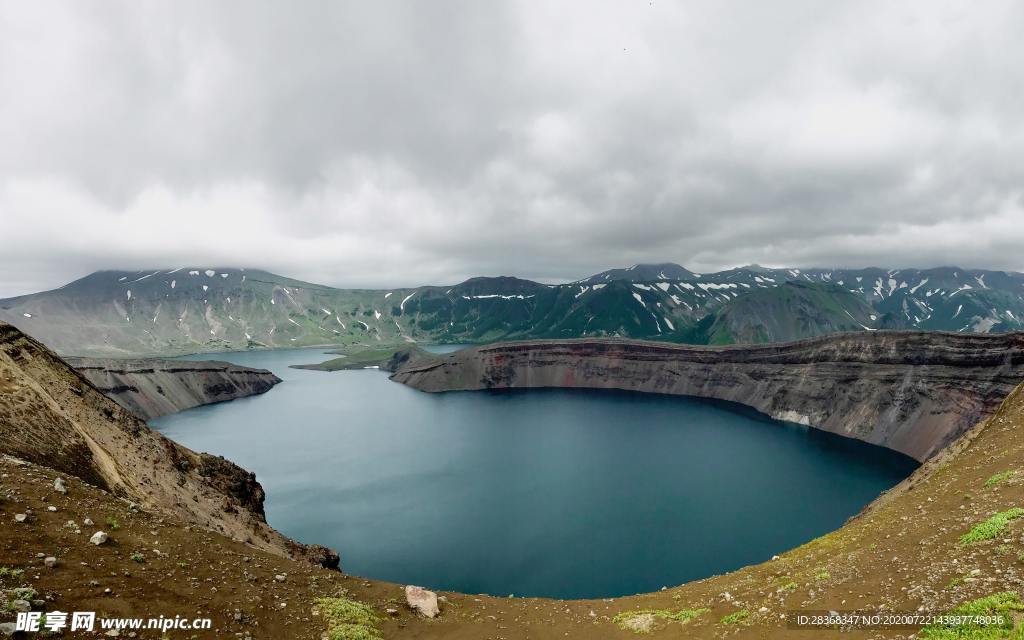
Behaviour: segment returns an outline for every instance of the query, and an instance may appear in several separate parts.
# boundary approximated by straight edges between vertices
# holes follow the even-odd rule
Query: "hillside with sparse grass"
[[[197,267],[134,272],[100,271],[51,291],[0,300],[0,318],[42,339],[62,355],[106,356],[171,355],[235,350],[319,346],[362,348],[418,343],[487,343],[516,339],[599,337],[621,337],[696,344],[762,343],[811,337],[834,332],[891,329],[992,333],[1024,329],[1024,274],[1008,272],[941,268],[925,270],[833,270],[767,269],[756,265],[707,274],[694,273],[678,265],[667,263],[615,269],[575,282],[549,285],[512,277],[478,277],[456,285],[387,289],[341,289],[296,280],[256,269]]]

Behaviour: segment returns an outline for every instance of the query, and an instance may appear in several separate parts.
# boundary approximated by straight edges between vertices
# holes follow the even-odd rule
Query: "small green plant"
[[[795,582],[791,581],[780,586],[777,590],[777,592],[786,593],[797,589],[799,585]]]
[[[106,519],[106,523],[109,529],[116,531],[120,529],[120,524],[116,517],[112,516],[108,516]]]
[[[1002,472],[994,474],[985,481],[984,487],[988,488],[999,484],[1011,478],[1014,474],[1014,470],[1007,470]]]
[[[143,554],[136,552],[129,556],[131,560],[137,563],[141,564],[145,562],[145,557]]]
[[[749,624],[749,611],[745,610],[740,610],[722,617],[720,621],[722,624],[731,625],[745,625]]]
[[[961,576],[955,576],[949,581],[945,587],[946,590],[954,590],[958,587],[964,582],[964,578]]]
[[[314,603],[327,622],[327,637],[331,640],[381,640],[382,636],[376,626],[380,619],[370,606],[342,597],[322,597],[314,600]]]
[[[12,578],[17,579],[21,578],[24,574],[24,569],[17,569],[10,567],[4,566],[0,568],[0,579],[11,577]]]
[[[920,631],[919,638],[931,640],[995,640],[1010,637],[1014,629],[1014,621],[1011,612],[1024,611],[1024,606],[1018,593],[1012,592],[1002,592],[965,603],[950,612],[949,616],[964,616],[964,621],[955,620],[947,624],[936,624],[925,627]],[[981,625],[977,624],[979,616],[993,618],[997,616],[1003,619],[1001,623]]]
[[[1006,511],[995,514],[986,520],[978,524],[967,533],[961,536],[959,540],[961,545],[965,545],[995,538],[1003,532],[1011,521],[1024,516],[1024,509],[1020,508],[1013,508]]]
[[[821,581],[830,579],[831,575],[829,571],[825,570],[821,570],[815,573],[814,578],[817,581]]]
[[[647,633],[653,630],[649,625],[638,624],[638,622],[647,619],[652,622],[657,619],[685,624],[711,610],[704,608],[699,609],[661,610],[642,610],[623,612],[616,615],[613,619],[613,623],[623,630],[628,630],[637,633]]]
[[[37,591],[33,588],[29,587],[21,587],[10,590],[11,600],[25,600],[30,601],[36,599],[37,595]]]

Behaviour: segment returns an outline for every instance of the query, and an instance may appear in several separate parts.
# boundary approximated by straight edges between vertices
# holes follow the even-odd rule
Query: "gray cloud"
[[[453,282],[471,275],[513,274],[545,280],[575,279],[606,267],[667,259],[704,271],[751,262],[798,266],[931,266],[942,264],[1023,270],[1024,114],[1024,7],[1017,2],[634,2],[466,2],[209,2],[11,3],[0,6],[0,169],[0,296],[51,287],[95,269],[206,264],[261,266],[297,277],[344,286],[387,286]]]

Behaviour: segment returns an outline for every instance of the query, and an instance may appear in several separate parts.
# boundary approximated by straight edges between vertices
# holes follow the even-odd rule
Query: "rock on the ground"
[[[54,489],[60,493],[65,494],[67,493],[67,489],[65,481],[62,477],[57,477],[54,481]]]
[[[4,623],[0,623],[0,636],[13,637],[16,630],[16,624],[12,622],[6,622]]]
[[[15,514],[15,521],[19,523],[24,523],[27,519],[27,515],[23,513],[17,513],[19,514]]]
[[[10,602],[10,607],[13,611],[20,612],[27,612],[31,610],[31,604],[29,601],[22,599],[16,599]]]
[[[109,540],[109,535],[102,531],[98,531],[90,537],[90,542],[95,545],[101,545],[105,543]]]
[[[428,618],[435,618],[440,612],[436,593],[417,586],[409,585],[405,587],[405,594],[408,605],[412,608]]]
[[[49,557],[44,558],[44,564],[46,567],[53,568],[57,566],[58,562],[57,558],[52,556],[47,556]]]

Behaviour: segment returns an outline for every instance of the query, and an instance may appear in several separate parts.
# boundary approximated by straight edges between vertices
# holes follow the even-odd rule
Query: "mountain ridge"
[[[701,275],[669,262],[607,271],[573,283],[544,284],[511,276],[470,278],[456,285],[385,289],[342,289],[302,281],[258,269],[195,267],[150,271],[98,271],[53,290],[0,300],[0,320],[20,326],[65,355],[120,357],[307,346],[366,346],[411,342],[488,343],[502,340],[609,336],[683,343],[773,342],[847,330],[906,329],[993,333],[1024,329],[1024,273],[941,267],[929,270],[837,269],[773,269],[754,265]]]

